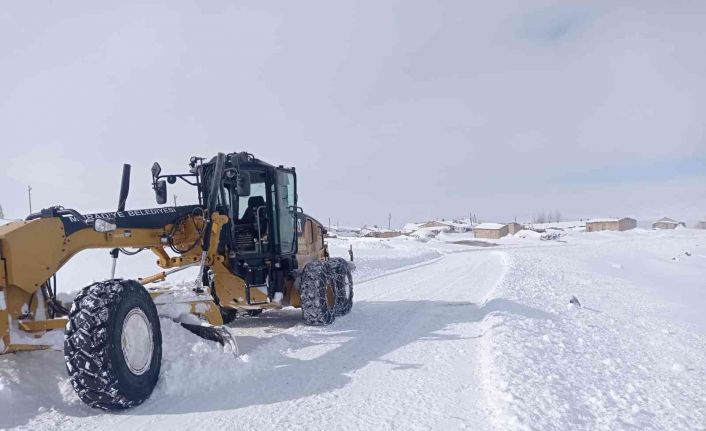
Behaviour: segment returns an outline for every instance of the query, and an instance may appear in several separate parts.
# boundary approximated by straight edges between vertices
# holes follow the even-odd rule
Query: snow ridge
[[[494,294],[526,306],[525,310],[489,315],[486,322],[492,328],[482,347],[481,360],[489,404],[492,408],[494,425],[500,429],[586,430],[631,428],[640,429],[692,429],[706,426],[706,380],[703,370],[706,359],[706,344],[703,337],[652,317],[655,305],[651,298],[619,279],[586,271],[565,256],[566,250],[559,252],[545,251],[552,256],[519,251],[511,262],[512,266]],[[568,300],[574,292],[580,298],[585,298],[584,307],[569,306]],[[599,304],[594,309],[585,304]]]

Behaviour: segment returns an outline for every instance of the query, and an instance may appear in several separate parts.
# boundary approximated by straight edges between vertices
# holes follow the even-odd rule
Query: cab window
[[[293,173],[285,170],[277,170],[277,194],[277,208],[279,225],[278,227],[281,251],[283,253],[289,253],[294,252],[296,239],[296,202],[295,179]]]

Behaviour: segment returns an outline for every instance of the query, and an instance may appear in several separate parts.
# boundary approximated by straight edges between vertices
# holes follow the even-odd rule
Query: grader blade
[[[225,348],[229,348],[234,355],[238,356],[238,346],[232,334],[224,327],[207,326],[195,324],[181,323],[181,326],[200,337],[208,340],[217,342]]]

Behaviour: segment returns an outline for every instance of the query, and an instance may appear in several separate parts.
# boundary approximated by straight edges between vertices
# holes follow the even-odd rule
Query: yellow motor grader
[[[30,215],[24,220],[0,226],[0,354],[51,348],[42,338],[51,331],[64,330],[64,353],[69,379],[80,398],[90,406],[105,409],[123,409],[138,405],[149,397],[159,377],[162,351],[159,316],[172,318],[197,335],[228,345],[234,341],[224,325],[241,313],[256,316],[264,310],[291,306],[301,308],[306,325],[327,325],[351,310],[353,291],[350,263],[342,259],[329,257],[323,226],[297,206],[297,179],[295,169],[269,165],[247,152],[221,153],[209,160],[192,156],[187,174],[163,174],[158,162],[152,166],[152,184],[159,207],[150,209],[125,209],[129,187],[130,165],[124,165],[117,211],[98,214],[83,214],[71,209],[52,207]],[[57,298],[56,272],[76,253],[91,248],[111,249],[112,267],[110,279],[84,287],[69,306]],[[153,252],[162,271],[137,279],[115,279],[115,267],[119,254],[134,254],[141,251]],[[145,288],[191,266],[199,269],[192,291],[177,291],[162,287]],[[182,181],[196,187],[198,201],[192,205],[167,207],[167,185]]]

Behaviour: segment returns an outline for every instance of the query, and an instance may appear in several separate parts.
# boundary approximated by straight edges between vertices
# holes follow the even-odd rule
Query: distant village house
[[[402,232],[399,231],[382,229],[376,227],[372,228],[368,227],[361,228],[360,236],[364,237],[375,238],[393,238],[402,235]]]
[[[508,225],[504,224],[494,223],[481,223],[473,228],[475,238],[496,239],[500,239],[508,234]]]
[[[627,217],[622,218],[593,219],[586,221],[586,232],[605,231],[603,230],[614,231],[624,231],[636,228],[637,223],[635,219]]]
[[[420,225],[418,228],[424,228],[443,227],[447,227],[448,225],[449,224],[439,221],[429,221]]]
[[[679,226],[686,227],[686,223],[677,221],[667,217],[663,217],[663,218],[659,220],[652,224],[653,229],[674,229]]]
[[[398,231],[373,231],[375,232],[370,232],[364,235],[365,237],[382,238],[392,238],[397,237],[402,235],[402,233]]]
[[[431,229],[438,228],[447,232],[460,233],[471,231],[472,229],[471,225],[462,221],[431,220],[421,224],[413,223],[406,224],[402,231],[414,231],[420,229]]]
[[[508,234],[513,235],[515,234],[524,228],[521,224],[514,222],[512,222],[507,224],[508,232]]]

